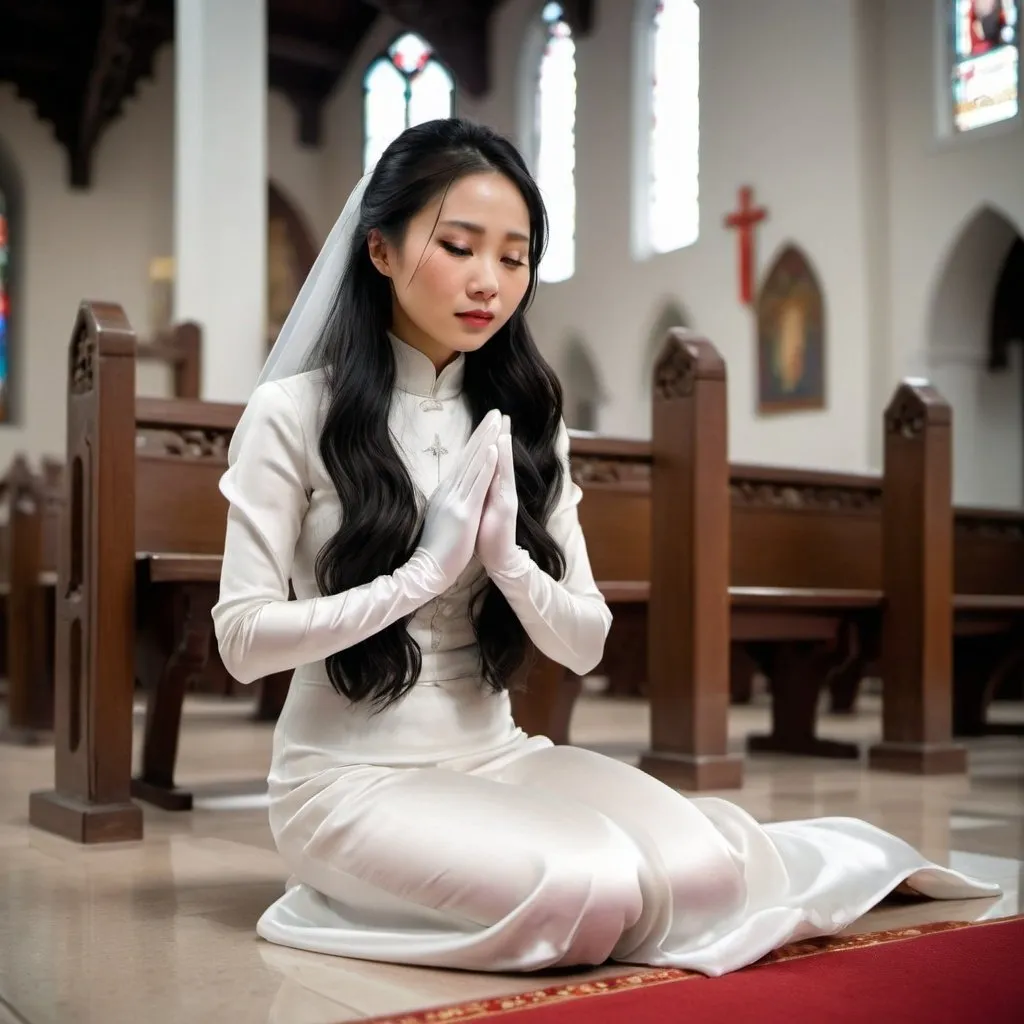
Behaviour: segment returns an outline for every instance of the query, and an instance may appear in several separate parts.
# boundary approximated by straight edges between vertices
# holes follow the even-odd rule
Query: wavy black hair
[[[466,353],[463,390],[475,428],[490,409],[499,409],[512,418],[516,483],[520,505],[515,538],[539,566],[558,580],[565,574],[564,554],[544,527],[563,484],[564,469],[554,450],[564,403],[558,378],[537,350],[524,314],[535,293],[538,267],[546,244],[547,217],[539,190],[516,147],[489,128],[455,118],[430,121],[403,131],[381,155],[365,191],[347,265],[309,366],[325,368],[328,405],[318,447],[344,510],[339,529],[318,554],[315,572],[321,594],[339,593],[392,572],[409,560],[423,529],[414,484],[397,451],[388,424],[397,366],[387,334],[392,318],[391,282],[373,266],[366,238],[375,227],[390,244],[402,245],[410,219],[462,177],[481,172],[502,173],[517,187],[526,204],[530,218],[529,286],[521,303],[504,326],[477,351]],[[396,702],[415,684],[421,669],[421,650],[408,633],[408,617],[326,660],[332,687],[352,701],[369,701],[378,711]],[[529,649],[524,629],[501,593],[489,580],[470,605],[484,680],[495,692],[515,687]]]

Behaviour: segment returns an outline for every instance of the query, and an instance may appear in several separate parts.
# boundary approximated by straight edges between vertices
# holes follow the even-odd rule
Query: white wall
[[[1011,227],[1024,234],[1024,133],[1019,122],[1010,129],[981,130],[947,141],[937,139],[936,93],[940,72],[935,35],[920,28],[934,23],[935,0],[887,0],[884,36],[892,42],[887,55],[889,223],[889,263],[892,285],[888,376],[894,381],[907,373],[930,376],[954,408],[956,501],[1019,506],[1024,499],[1024,442],[1022,438],[1019,377],[1009,372],[994,378],[984,369],[987,325],[977,313],[991,297],[999,264],[1012,239]],[[973,267],[973,280],[959,279],[960,320],[950,301],[947,267],[963,243],[970,252],[960,251],[959,267]],[[1003,217],[1006,229],[972,233],[969,228],[986,206]],[[984,468],[971,448],[975,442],[984,454]]]
[[[77,306],[84,297],[119,302],[140,336],[149,334],[151,309],[148,275],[150,259],[172,253],[174,60],[169,46],[159,53],[153,80],[141,82],[136,97],[127,102],[124,116],[108,127],[95,152],[92,185],[87,191],[69,188],[65,150],[55,141],[51,127],[37,118],[33,107],[8,84],[0,85],[0,136],[23,182],[25,243],[23,247],[18,332],[9,363],[19,413],[17,423],[0,427],[0,466],[7,464],[16,452],[61,455],[65,447],[64,397],[67,347]],[[312,230],[326,234],[333,206],[325,202],[322,160],[316,152],[298,147],[295,111],[281,96],[271,93],[268,108],[269,171],[305,215]],[[139,392],[147,394],[168,394],[170,375],[155,366],[142,366],[139,375]]]

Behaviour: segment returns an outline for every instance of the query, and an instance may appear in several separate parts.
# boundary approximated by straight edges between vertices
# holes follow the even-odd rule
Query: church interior
[[[517,144],[544,193],[551,228],[529,326],[564,388],[572,473],[594,575],[614,617],[602,664],[582,679],[541,655],[512,705],[521,728],[631,763],[687,795],[724,796],[762,823],[850,814],[893,832],[935,861],[1001,887],[999,897],[959,901],[883,900],[838,936],[852,946],[936,930],[980,935],[1024,914],[1024,126],[1020,95],[1022,0],[140,0],[0,0],[0,1023],[245,1020],[316,1024],[356,1021],[566,1020],[683,1020],[637,1003],[625,1016],[573,1016],[568,991],[656,971],[617,964],[541,976],[451,971],[334,957],[272,945],[256,936],[255,922],[289,880],[267,823],[267,775],[275,726],[289,691],[286,673],[243,687],[220,664],[213,629],[227,506],[217,489],[236,422],[281,326],[352,188],[405,126],[454,114],[492,126]],[[1021,1020],[1024,986],[1008,972],[1001,993],[980,1020]],[[822,1012],[855,1021],[848,998]],[[956,947],[932,968],[955,972]]]

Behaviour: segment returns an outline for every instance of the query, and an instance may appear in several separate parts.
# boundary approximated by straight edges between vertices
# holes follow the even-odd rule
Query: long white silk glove
[[[568,457],[569,437],[563,426],[556,446],[564,469],[562,493],[546,527],[565,555],[566,571],[563,580],[557,581],[535,564],[527,551],[516,544],[515,533],[519,505],[516,491],[510,425],[506,416],[498,442],[498,462],[484,508],[477,537],[477,556],[516,614],[532,642],[545,655],[582,676],[599,664],[612,618],[601,593],[594,581],[576,511],[581,492],[571,478]]]
[[[444,478],[429,500],[426,510],[419,548],[435,560],[445,582],[443,590],[453,585],[472,558],[485,499],[494,476],[498,453],[496,446],[502,422],[501,414],[493,410],[481,422],[463,450],[450,473]]]
[[[510,418],[503,414],[499,434],[497,438],[497,465],[489,486],[476,539],[476,556],[489,573],[499,573],[514,569],[524,551],[516,546],[516,526],[519,508],[514,471]]]

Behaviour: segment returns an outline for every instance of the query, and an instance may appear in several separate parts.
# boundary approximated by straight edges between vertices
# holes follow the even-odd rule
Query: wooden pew
[[[887,699],[882,742],[870,753],[873,766],[920,772],[964,771],[964,751],[951,740],[950,626],[951,582],[942,575],[951,555],[949,501],[945,520],[933,510],[948,487],[948,410],[927,387],[902,385],[887,412],[886,471],[880,488],[860,480],[795,473],[781,489],[774,472],[728,467],[725,366],[710,344],[673,330],[657,365],[653,431],[652,526],[653,559],[650,602],[651,746],[640,765],[660,777],[692,789],[723,788],[721,780],[702,770],[706,754],[725,764],[730,642],[743,645],[766,670],[773,689],[773,730],[767,737],[750,737],[748,749],[856,757],[857,747],[819,740],[813,733],[818,695],[849,634],[878,631]],[[677,493],[666,493],[665,475],[673,465],[683,469],[672,482]],[[911,538],[926,537],[923,550]]]
[[[602,662],[596,671],[608,677],[610,695],[629,693],[646,683],[647,649],[647,612],[651,555],[650,480],[651,448],[648,442],[580,436],[571,438],[571,471],[585,494],[578,510],[596,580],[615,615]]]
[[[707,340],[672,330],[654,369],[651,496],[651,566],[648,639],[649,689],[651,705],[650,747],[642,756],[639,767],[671,784],[691,790],[740,788],[743,778],[743,759],[729,753],[728,736],[730,615],[729,592],[729,511],[726,371],[724,362]],[[695,445],[699,428],[706,443]]]
[[[725,369],[707,344],[680,335],[670,338],[664,359],[676,361],[670,377],[687,382],[673,397],[659,376],[655,401],[655,481],[660,466],[685,466],[693,482],[675,479],[676,496],[664,505],[667,524],[652,542],[659,555],[652,568],[681,563],[680,580],[698,577],[708,550],[723,547],[716,526],[727,528],[729,633],[733,649],[744,648],[769,676],[773,690],[773,730],[767,737],[750,737],[748,749],[857,757],[858,747],[818,739],[814,731],[820,689],[836,671],[857,670],[880,656],[887,685],[883,742],[871,750],[874,767],[926,772],[964,771],[964,752],[950,737],[950,652],[953,602],[958,632],[984,617],[984,634],[997,633],[995,652],[1004,664],[1021,653],[1022,558],[1019,525],[1021,517],[1004,515],[995,532],[991,513],[985,518],[990,546],[999,538],[998,561],[1008,569],[995,587],[992,573],[967,585],[967,565],[976,570],[985,560],[956,546],[962,570],[955,602],[942,565],[952,555],[948,405],[926,385],[901,385],[886,413],[886,472],[883,478],[737,466],[725,469],[724,390],[712,384]],[[660,754],[665,749],[697,761],[698,672],[729,674],[720,657],[698,669],[689,650],[684,671],[656,697],[655,672],[670,680],[673,655],[663,650],[664,665],[653,665],[655,645],[666,643],[680,614],[689,622],[687,648],[715,635],[715,625],[699,630],[693,624],[705,608],[722,608],[714,594],[681,587],[672,597],[693,610],[675,609],[656,627],[655,586],[652,578],[651,618],[652,746],[643,767],[701,789],[700,771]],[[675,515],[719,494],[722,473],[729,479],[729,499],[718,513]],[[958,532],[985,533],[966,526],[972,514],[957,515]],[[672,543],[683,543],[688,551],[663,558]],[[600,549],[600,534],[587,534],[592,551]],[[703,731],[725,727],[723,714]],[[653,507],[659,506],[659,484],[653,484]],[[718,478],[704,467],[718,464]],[[721,687],[709,689],[721,702]]]
[[[0,563],[8,560],[14,575],[3,574],[6,616],[3,626],[4,646],[16,652],[8,667],[8,726],[0,734],[0,742],[30,744],[49,741],[53,727],[54,587],[56,580],[58,527],[64,506],[63,462],[44,458],[39,475],[33,475],[23,455],[11,466],[18,482],[17,494],[11,496],[8,523],[9,533],[0,539]],[[201,368],[201,329],[194,322],[183,322],[158,335],[154,340],[137,346],[136,355],[141,360],[165,363],[172,369],[174,395],[179,398],[198,398]]]
[[[25,745],[38,743],[49,739],[53,718],[53,611],[56,553],[57,525],[62,507],[62,466],[45,460],[40,474],[34,473],[23,456],[17,456],[7,476],[9,511],[4,543],[8,551],[8,591],[6,604],[7,692],[7,720],[0,734],[0,741]]]
[[[212,628],[209,611],[217,592],[226,509],[216,487],[240,407],[190,401],[135,399],[136,340],[121,309],[107,303],[82,303],[69,349],[67,477],[68,502],[62,521],[56,611],[55,790],[30,796],[30,821],[39,827],[85,843],[141,838],[142,814],[131,798],[132,708],[136,669],[150,692],[140,785],[180,799],[164,769],[175,749],[183,681],[202,667],[209,653]]]
[[[32,825],[82,843],[139,839],[142,835],[142,813],[130,795],[134,674],[134,545],[128,525],[135,521],[135,489],[124,487],[135,457],[135,433],[124,430],[120,408],[134,402],[135,338],[120,307],[102,303],[81,304],[69,350],[67,447],[68,507],[63,523],[59,556],[56,613],[55,724],[55,789],[31,794],[29,812]],[[100,508],[105,515],[89,515]]]
[[[579,518],[586,538],[595,579],[615,616],[602,663],[595,671],[609,675],[614,690],[626,692],[646,678],[647,616],[650,563],[650,473],[651,453],[649,443],[572,434],[570,438],[571,476],[583,489],[586,497],[579,506]],[[511,696],[514,717],[518,725],[530,734],[544,734],[557,743],[568,744],[571,713],[582,686],[580,679],[538,653],[530,666],[524,688],[513,689]],[[598,542],[590,546],[590,537]]]
[[[137,344],[137,359],[167,363],[172,371],[172,393],[175,398],[199,400],[201,392],[202,338],[201,328],[196,322],[186,321],[172,326],[149,341]]]
[[[1015,678],[1019,686],[1024,673],[1024,510],[1000,510],[976,508],[957,508],[954,520],[954,608],[956,627],[954,654],[954,730],[957,735],[970,736],[1007,732],[1019,734],[1024,730],[1019,724],[1005,726],[988,721],[988,706],[1001,685]]]

